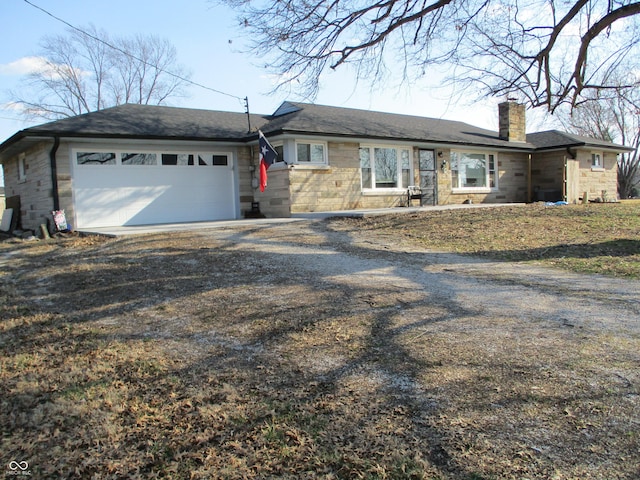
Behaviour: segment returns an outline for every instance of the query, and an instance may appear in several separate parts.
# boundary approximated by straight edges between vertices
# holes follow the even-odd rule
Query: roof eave
[[[303,130],[299,130],[280,128],[264,133],[268,137],[273,137],[281,135],[289,135],[293,136],[300,135],[320,137],[333,137],[346,139],[347,138],[360,140],[363,139],[368,140],[401,142],[422,143],[427,143],[440,146],[454,146],[477,147],[528,152],[534,151],[535,147],[531,144],[527,143],[515,144],[511,143],[497,144],[478,142],[469,142],[441,139],[434,139],[410,137],[394,137],[379,135],[370,135],[364,134],[360,135],[351,133],[337,133],[311,132]]]
[[[568,149],[578,148],[589,149],[595,149],[619,153],[624,152],[632,152],[636,149],[633,148],[615,144],[607,145],[596,144],[592,144],[584,142],[579,142],[575,143],[540,147],[535,149],[536,152],[561,151],[559,150],[565,151]]]
[[[22,130],[15,134],[0,145],[0,160],[5,151],[14,146],[21,141],[26,139],[39,140],[43,140],[55,138],[68,139],[110,139],[133,140],[159,140],[182,141],[218,142],[242,144],[247,143],[250,139],[249,135],[239,136],[209,137],[184,135],[180,136],[148,135],[132,135],[128,134],[63,132],[52,130],[43,130],[35,132],[34,131]]]

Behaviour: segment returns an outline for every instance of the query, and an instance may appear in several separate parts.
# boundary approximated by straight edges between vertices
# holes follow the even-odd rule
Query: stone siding
[[[260,212],[269,218],[278,217],[291,217],[291,209],[289,189],[290,184],[288,166],[281,165],[269,169],[267,187],[264,192],[260,192],[258,187],[254,187],[255,197],[255,201],[259,202]],[[259,169],[256,165],[255,176],[257,185],[259,180]]]
[[[294,213],[330,211],[353,209],[384,208],[398,206],[406,203],[405,193],[381,194],[363,193],[361,187],[359,151],[359,144],[351,142],[328,142],[329,165],[275,165],[268,170],[268,185],[265,192],[260,192],[258,188],[254,188],[255,200],[260,203],[260,211],[268,217],[287,217]],[[255,174],[256,181],[260,177],[257,164]],[[256,159],[257,151],[253,151]]]
[[[442,158],[437,158],[438,168],[438,201],[439,205],[454,204],[461,204],[466,202],[479,203],[521,203],[529,201],[529,188],[528,175],[529,165],[528,154],[513,152],[497,152],[497,189],[487,192],[453,191],[450,165],[451,150],[444,149]],[[446,161],[446,166],[444,172],[440,167],[442,160]]]
[[[251,205],[254,200],[252,185],[253,172],[251,154],[251,147],[238,147],[237,150],[238,186],[239,184],[239,197],[240,213],[241,217],[251,210]]]
[[[291,212],[295,213],[319,211],[331,211],[353,209],[383,208],[398,206],[406,202],[405,193],[396,193],[388,194],[369,192],[363,193],[361,187],[359,144],[350,142],[328,142],[329,166],[314,167],[297,165],[290,168],[290,176]]]
[[[566,151],[562,151],[533,154],[532,183],[534,190],[534,200],[555,200],[552,196],[554,192],[560,192],[560,197],[570,203],[579,203],[585,196],[585,192],[589,200],[615,201],[617,197],[617,156],[613,153],[603,153],[603,168],[592,168],[592,152],[588,150],[578,150],[575,159],[568,156]]]
[[[6,197],[20,196],[21,205],[20,214],[20,228],[38,232],[40,224],[52,223],[53,196],[51,180],[51,173],[49,155],[52,146],[51,142],[41,142],[25,151],[25,171],[26,175],[24,180],[19,180],[18,173],[19,156],[17,155],[6,161],[4,165],[5,193]]]
[[[526,110],[524,105],[513,102],[504,102],[499,105],[499,134],[500,138],[510,141],[519,142],[526,142]]]
[[[589,200],[614,201],[618,200],[617,181],[617,156],[613,153],[604,153],[603,158],[603,168],[592,168],[592,159],[590,151],[579,151],[577,156],[580,172],[578,182],[578,191],[581,198],[586,191]]]
[[[565,193],[563,184],[564,176],[564,172],[565,152],[550,152],[533,154],[532,161],[531,182],[533,189],[533,201],[554,200],[558,193],[562,198]]]
[[[75,214],[73,204],[73,188],[71,172],[71,161],[72,163],[70,148],[69,144],[62,141],[56,153],[56,175],[57,179],[60,209],[64,210],[67,222],[72,224]]]

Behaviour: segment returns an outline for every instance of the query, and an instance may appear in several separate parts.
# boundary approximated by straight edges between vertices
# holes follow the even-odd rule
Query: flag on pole
[[[260,172],[260,191],[263,193],[267,185],[267,171],[269,168],[275,161],[277,157],[277,153],[264,136],[262,132],[258,129],[259,137],[259,148],[260,152],[259,156],[260,160],[259,164]]]

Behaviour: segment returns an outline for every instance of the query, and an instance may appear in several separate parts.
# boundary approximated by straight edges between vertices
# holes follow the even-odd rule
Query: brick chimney
[[[504,140],[516,142],[526,142],[526,126],[525,105],[510,101],[506,101],[498,105],[499,111],[499,137]]]

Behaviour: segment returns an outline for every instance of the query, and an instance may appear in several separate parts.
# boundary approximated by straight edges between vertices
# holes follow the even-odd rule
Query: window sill
[[[273,163],[269,168],[270,171],[277,170],[281,170],[288,169],[289,165],[283,162],[276,162],[278,163]],[[258,170],[259,170],[259,165],[255,168]]]
[[[591,167],[591,171],[594,172],[604,172],[605,170],[605,168],[603,167]]]
[[[306,170],[330,170],[331,167],[329,165],[322,163],[306,163],[302,164],[300,163],[292,164],[292,165],[295,169]]]
[[[362,194],[366,196],[385,195],[396,195],[400,194],[403,195],[407,195],[407,188],[394,188],[384,189],[380,189],[362,189]]]

